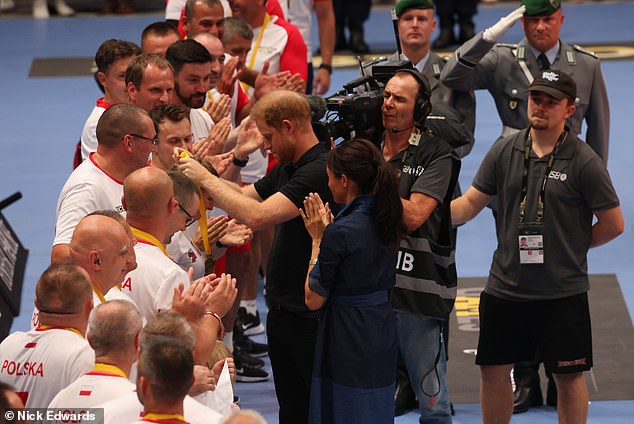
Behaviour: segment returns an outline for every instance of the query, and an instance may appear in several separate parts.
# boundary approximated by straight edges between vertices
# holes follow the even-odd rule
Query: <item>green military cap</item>
[[[405,10],[410,8],[421,9],[434,9],[434,4],[432,0],[399,0],[395,7],[395,13],[398,18]]]
[[[561,0],[522,0],[521,4],[525,6],[526,8],[525,16],[547,16],[552,14],[556,11],[561,8]]]

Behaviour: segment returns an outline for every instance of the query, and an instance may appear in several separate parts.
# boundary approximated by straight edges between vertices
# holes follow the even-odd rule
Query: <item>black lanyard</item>
[[[547,165],[538,199],[538,204],[536,220],[539,224],[543,220],[546,184],[553,165],[555,160],[555,156],[568,135],[568,130],[564,128],[548,158]],[[529,129],[525,145],[524,158],[524,164],[522,178],[522,184],[519,217],[519,223],[524,224],[526,206],[528,179],[528,174],[532,142]]]

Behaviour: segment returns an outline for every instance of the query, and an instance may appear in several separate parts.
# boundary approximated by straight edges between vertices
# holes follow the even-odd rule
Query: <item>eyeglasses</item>
[[[189,213],[179,202],[178,205],[178,206],[183,213],[187,216],[186,225],[188,227],[194,223],[195,221],[196,223],[196,218]]]
[[[139,138],[144,140],[149,141],[154,145],[157,145],[159,141],[158,135],[153,138],[149,138],[141,135],[135,134],[129,134],[130,136]]]

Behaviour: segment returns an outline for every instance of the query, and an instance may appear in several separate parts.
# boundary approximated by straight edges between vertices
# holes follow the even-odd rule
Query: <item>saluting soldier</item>
[[[441,79],[444,84],[455,89],[487,89],[493,97],[503,126],[502,135],[506,136],[528,126],[527,115],[527,89],[538,71],[552,68],[563,71],[571,76],[577,84],[576,111],[566,122],[573,133],[580,134],[584,117],[587,125],[585,140],[607,165],[609,137],[609,107],[605,85],[598,58],[593,54],[575,45],[569,45],[558,38],[564,19],[560,0],[522,0],[520,7],[489,28],[479,33],[460,47],[442,70]],[[521,18],[525,36],[518,44],[495,44],[512,25]]]

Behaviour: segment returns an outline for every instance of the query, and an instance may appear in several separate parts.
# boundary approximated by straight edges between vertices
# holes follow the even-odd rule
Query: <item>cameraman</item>
[[[468,139],[460,141],[461,147],[454,146],[456,153],[462,158],[469,153],[473,145],[473,136],[475,125],[475,98],[471,92],[450,89],[440,82],[440,74],[446,60],[430,50],[430,44],[431,36],[436,26],[434,15],[434,4],[432,0],[399,0],[395,8],[400,46],[402,53],[400,58],[397,52],[388,58],[389,61],[407,60],[412,62],[413,67],[423,74],[430,82],[432,103],[434,104],[433,115],[437,115],[442,119],[446,119],[447,125],[437,122],[429,121],[431,125],[437,124],[453,133],[448,135],[443,131],[439,135],[447,141],[452,142],[451,137],[455,134]],[[366,69],[367,73],[372,73],[372,69]],[[452,119],[455,114],[460,119]],[[440,133],[432,128],[434,133]],[[447,128],[448,124],[454,128]]]
[[[400,244],[397,266],[396,284],[391,293],[390,301],[396,313],[399,348],[411,382],[415,390],[421,415],[421,422],[433,418],[434,422],[451,423],[450,406],[445,382],[446,366],[446,353],[442,334],[455,300],[457,281],[450,214],[450,204],[461,164],[449,144],[440,138],[424,131],[423,124],[431,109],[431,91],[425,77],[417,70],[401,69],[386,84],[383,97],[382,120],[386,129],[382,146],[383,156],[399,175],[399,192],[403,205],[403,217],[407,232]]]

